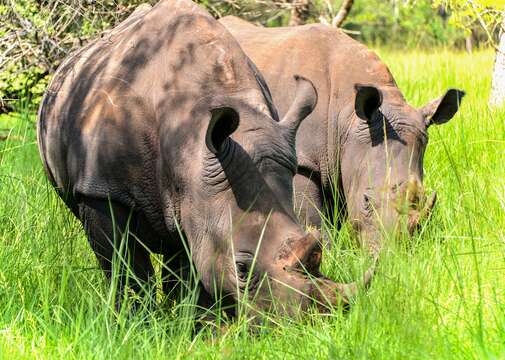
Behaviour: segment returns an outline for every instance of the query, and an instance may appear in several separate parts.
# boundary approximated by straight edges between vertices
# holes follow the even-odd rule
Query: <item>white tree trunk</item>
[[[501,27],[500,36],[494,67],[492,79],[492,87],[489,102],[490,105],[496,107],[501,106],[505,104],[505,13],[504,11]]]

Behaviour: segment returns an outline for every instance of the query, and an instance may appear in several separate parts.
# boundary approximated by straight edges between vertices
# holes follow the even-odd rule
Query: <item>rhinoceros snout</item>
[[[407,182],[401,187],[401,198],[403,201],[399,204],[397,204],[396,209],[400,215],[407,214],[407,228],[410,235],[414,233],[417,228],[421,225],[424,220],[428,219],[435,205],[437,197],[435,191],[429,196],[426,195],[425,190],[421,182],[412,175]]]
[[[435,191],[428,197],[424,195],[423,196],[422,202],[418,203],[416,208],[409,211],[407,225],[409,234],[412,235],[419,227],[423,222],[425,220],[429,219],[434,207],[436,202],[437,196]]]
[[[323,247],[321,233],[317,230],[313,229],[309,229],[308,233],[295,241],[291,250],[292,257],[284,259],[292,263],[288,266],[283,267],[284,273],[293,276],[298,279],[300,285],[299,289],[305,294],[303,296],[310,300],[309,303],[315,304],[320,311],[327,312],[336,306],[341,306],[348,307],[356,296],[361,284],[365,289],[370,285],[375,269],[376,257],[373,264],[365,273],[360,281],[349,283],[337,283],[321,274],[319,270],[322,258],[322,251]]]

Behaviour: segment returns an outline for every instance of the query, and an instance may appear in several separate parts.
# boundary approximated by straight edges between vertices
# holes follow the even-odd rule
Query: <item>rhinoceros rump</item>
[[[192,2],[166,0],[153,7],[143,7],[114,29],[72,55],[61,65],[47,91],[40,108],[38,126],[38,143],[47,174],[62,199],[83,224],[91,246],[107,276],[111,276],[114,253],[119,247],[120,234],[128,234],[125,246],[133,279],[127,283],[123,265],[120,270],[120,290],[128,286],[143,296],[154,275],[149,253],[163,253],[165,261],[164,289],[171,294],[179,281],[173,274],[194,264],[201,282],[201,303],[214,300],[212,295],[221,294],[235,301],[247,293],[259,310],[270,309],[274,299],[290,313],[297,307],[306,308],[313,298],[329,306],[344,301],[354,285],[340,285],[324,278],[318,271],[321,251],[317,235],[304,233],[293,212],[292,180],[296,170],[295,136],[299,123],[313,110],[318,96],[310,81],[297,77],[295,101],[280,121],[266,85],[260,74],[225,28]],[[190,249],[191,258],[185,253],[185,241]],[[181,239],[178,229],[182,230],[185,240]]]
[[[421,218],[429,214],[436,200],[435,193],[428,197],[424,195],[422,183],[423,175],[423,157],[428,141],[427,129],[432,124],[442,124],[451,119],[457,111],[464,92],[450,88],[445,95],[420,109],[415,109],[407,104],[386,65],[372,52],[337,29],[317,24],[285,28],[262,28],[230,15],[220,20],[238,41],[265,77],[271,89],[273,98],[281,115],[288,111],[288,105],[295,95],[292,75],[298,74],[311,79],[317,84],[319,100],[315,109],[298,131],[296,144],[299,169],[295,177],[296,206],[305,222],[320,227],[323,209],[328,211],[332,220],[334,214],[347,214],[360,236],[362,242],[376,258],[382,246],[381,231],[393,231],[400,222],[400,214],[408,214],[406,224],[411,234],[418,225]]]

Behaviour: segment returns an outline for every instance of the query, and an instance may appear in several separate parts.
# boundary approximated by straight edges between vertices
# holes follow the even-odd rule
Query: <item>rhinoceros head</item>
[[[349,287],[323,278],[319,272],[321,250],[318,235],[314,233],[306,233],[296,219],[293,209],[293,178],[297,168],[295,145],[296,132],[300,123],[313,109],[317,100],[317,94],[312,84],[303,78],[297,78],[297,96],[290,110],[282,120],[275,119],[275,112],[265,106],[264,94],[257,98],[252,94],[226,98],[220,105],[202,114],[208,123],[199,143],[200,151],[187,169],[186,188],[182,195],[181,208],[182,225],[192,252],[192,260],[206,291],[213,297],[217,294],[237,301],[244,297],[252,300],[258,310],[271,309],[274,304],[279,305],[289,313],[300,306],[304,308],[315,298],[320,303],[335,304],[346,298]]]
[[[407,219],[403,223],[407,225],[408,232],[412,234],[422,218],[430,213],[436,200],[436,192],[426,197],[423,187],[423,159],[428,141],[428,127],[433,124],[441,124],[450,120],[457,113],[464,91],[449,89],[446,94],[420,109],[415,109],[407,104],[396,86],[382,87],[356,85],[354,109],[350,112],[350,126],[345,132],[341,153],[341,163],[342,183],[350,219],[360,235],[362,242],[368,245],[372,253],[377,255],[381,242],[378,238],[383,230],[390,231],[402,223],[400,219]]]

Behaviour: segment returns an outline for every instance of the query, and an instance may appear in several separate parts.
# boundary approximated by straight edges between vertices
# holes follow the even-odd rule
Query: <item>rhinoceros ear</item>
[[[421,108],[419,110],[424,118],[426,126],[429,126],[433,124],[442,124],[448,122],[457,112],[461,103],[462,99],[465,95],[464,91],[456,89],[449,89],[444,96],[438,98]]]
[[[380,107],[382,103],[382,94],[380,90],[373,86],[368,86],[356,84],[355,87],[356,92],[355,103],[355,111],[358,117],[364,120],[369,121],[371,120],[373,115]]]
[[[315,88],[311,81],[299,75],[294,76],[296,83],[296,91],[294,100],[286,114],[280,122],[280,125],[286,129],[291,136],[296,136],[296,132],[302,121],[304,119],[313,111],[317,104],[318,96]]]
[[[217,155],[222,149],[229,136],[239,127],[239,114],[233,109],[229,107],[219,107],[211,110],[211,118],[206,135],[206,145],[211,152]]]

